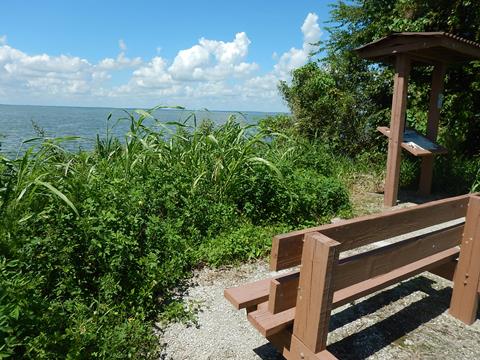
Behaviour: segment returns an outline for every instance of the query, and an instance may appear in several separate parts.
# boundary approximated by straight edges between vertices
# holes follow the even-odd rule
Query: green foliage
[[[480,41],[480,8],[471,0],[441,1],[428,1],[408,0],[402,1],[358,0],[350,3],[338,2],[332,9],[332,20],[338,22],[338,26],[330,28],[331,37],[326,45],[329,54],[326,61],[334,67],[343,78],[352,79],[359,82],[355,90],[360,86],[369,89],[368,97],[385,110],[390,107],[391,83],[391,70],[384,67],[371,67],[369,63],[358,58],[352,50],[357,47],[394,32],[409,31],[445,31],[459,35],[471,40]],[[464,154],[477,154],[480,149],[480,119],[479,114],[480,104],[478,60],[467,64],[451,65],[447,73],[444,105],[441,116],[440,141],[453,151]],[[415,67],[410,78],[408,125],[419,130],[424,130],[426,123],[426,114],[428,103],[428,93],[430,86],[431,68],[424,69]],[[357,75],[366,73],[373,75],[363,79]],[[371,115],[367,111],[366,118]],[[387,83],[387,88],[381,85]]]
[[[375,124],[364,120],[363,114],[367,109],[372,113],[370,102],[365,102],[367,96],[364,89],[345,86],[343,79],[327,68],[320,66],[316,62],[311,62],[306,65],[293,71],[291,85],[284,81],[280,83],[279,88],[290,108],[295,118],[295,124],[300,133],[310,138],[317,138],[329,146],[346,154],[356,154],[369,145],[375,135],[371,130]]]
[[[202,244],[199,249],[199,253],[200,261],[203,261],[213,266],[217,266],[229,264],[236,264],[258,258],[267,254],[271,248],[271,240],[274,235],[286,232],[291,228],[285,225],[265,226],[257,226],[246,223],[233,230],[222,233],[215,237],[209,239]]]
[[[191,325],[198,326],[198,322],[197,315],[201,310],[202,303],[197,301],[191,300],[186,302],[179,299],[172,299],[172,301],[167,303],[162,307],[162,311],[159,317],[160,324],[167,324],[174,321],[176,322],[180,322],[187,325]]]
[[[434,182],[434,190],[438,192],[446,192],[456,194],[462,194],[470,191],[472,192],[479,191],[480,177],[480,156],[464,156],[453,154],[440,158],[438,158],[435,165],[435,176],[439,179],[436,184]]]
[[[289,133],[295,125],[295,123],[291,115],[287,114],[278,114],[274,116],[268,116],[259,120],[258,123],[259,128],[267,131],[273,133]]]
[[[217,265],[240,262],[263,256],[268,252],[272,235],[292,228],[323,222],[340,213],[347,214],[349,210],[348,195],[327,150],[317,143],[295,137],[290,133],[242,125],[233,117],[220,127],[207,122],[196,127],[178,123],[163,123],[153,116],[154,110],[125,114],[131,128],[123,140],[111,137],[110,119],[105,137],[98,136],[94,151],[70,153],[61,146],[68,138],[41,138],[16,159],[0,158],[0,310],[0,356],[26,359],[157,358],[158,346],[153,331],[153,322],[160,312],[163,320],[181,319],[192,321],[192,310],[178,302],[178,288],[194,267],[203,264]]]
[[[282,82],[279,87],[292,112],[295,127],[302,133],[310,137],[318,137],[337,151],[354,157],[363,152],[386,152],[386,140],[376,132],[376,126],[389,124],[393,82],[393,71],[391,67],[364,60],[355,54],[354,49],[393,32],[446,31],[480,43],[480,8],[474,0],[400,0],[355,0],[337,2],[332,6],[328,40],[323,45],[326,56],[319,61],[310,63],[294,71],[291,84]],[[444,105],[441,112],[439,142],[449,149],[451,155],[438,162],[435,171],[436,186],[445,190],[464,191],[472,186],[472,173],[477,173],[479,164],[475,159],[480,150],[480,60],[468,63],[452,64],[448,67],[444,93]],[[426,127],[432,67],[414,67],[411,73],[408,92],[407,126],[425,133]],[[417,162],[411,162],[403,182],[411,184],[417,180],[418,167]],[[450,175],[460,177],[461,181],[456,187]],[[469,168],[475,164],[475,169]]]
[[[478,169],[475,175],[475,179],[472,186],[470,190],[472,192],[480,192],[480,166],[477,166],[477,170]]]

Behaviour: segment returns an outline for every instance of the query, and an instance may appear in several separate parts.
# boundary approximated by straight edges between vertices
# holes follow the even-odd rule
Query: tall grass
[[[178,287],[194,267],[203,263],[218,265],[248,260],[265,255],[269,248],[271,235],[293,228],[323,222],[336,215],[349,212],[348,194],[338,176],[335,158],[320,145],[295,138],[288,132],[243,125],[232,116],[223,125],[215,126],[211,123],[165,123],[156,118],[153,110],[128,113],[122,121],[129,121],[130,129],[123,139],[113,137],[110,127],[116,123],[109,116],[106,135],[96,137],[94,151],[69,152],[63,145],[69,138],[37,139],[41,144],[26,143],[29,147],[16,159],[0,158],[0,357],[47,359],[74,358],[157,358],[158,342],[152,332],[152,323],[168,304],[176,296]]]

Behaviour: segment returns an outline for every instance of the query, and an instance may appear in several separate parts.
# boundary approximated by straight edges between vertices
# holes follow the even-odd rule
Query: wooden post
[[[471,196],[468,208],[458,264],[454,277],[454,282],[452,295],[449,312],[453,316],[467,324],[471,324],[475,321],[478,306],[479,296],[478,292],[480,283],[480,196]]]
[[[435,142],[437,138],[440,114],[442,103],[442,94],[444,86],[444,79],[446,71],[446,63],[439,63],[435,65],[432,77],[432,85],[431,89],[427,128],[427,132],[426,137],[432,141]],[[434,159],[434,155],[428,156],[422,158],[421,171],[419,186],[419,194],[426,196],[430,194],[431,190],[432,179]]]
[[[291,351],[294,358],[301,358],[300,351],[306,359],[325,350],[326,346],[334,290],[332,280],[334,268],[338,261],[340,243],[319,233],[310,233],[305,236],[302,258],[294,324]],[[295,349],[299,349],[298,355]]]
[[[384,206],[395,206],[397,201],[401,155],[401,145],[403,138],[407,98],[408,78],[410,70],[410,60],[407,54],[397,54],[395,68],[396,72],[394,80],[394,89],[393,93],[389,143],[388,149],[387,168],[386,178],[384,192]]]

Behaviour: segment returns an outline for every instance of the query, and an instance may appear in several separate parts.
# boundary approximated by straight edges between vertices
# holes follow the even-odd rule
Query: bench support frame
[[[293,232],[275,237],[272,250],[272,268],[277,270],[300,265],[300,270],[243,286],[225,290],[225,295],[238,309],[247,308],[247,317],[254,327],[263,335],[289,360],[302,360],[337,359],[327,349],[327,340],[332,309],[426,271],[429,271],[454,282],[449,314],[467,324],[471,324],[476,320],[480,290],[480,194],[470,194],[464,196],[441,200],[416,207],[342,222],[342,223]],[[409,234],[407,239],[339,259],[339,254],[343,251],[354,249],[405,233]],[[444,224],[437,230],[426,229],[435,224]],[[408,232],[425,229],[420,235]],[[456,220],[454,224],[445,224],[452,220]]]
[[[466,221],[458,264],[454,277],[454,283],[449,313],[456,318],[469,325],[473,323],[476,319],[479,298],[480,284],[480,197],[471,196],[467,212]]]
[[[327,338],[334,291],[333,280],[333,270],[338,261],[340,243],[320,233],[310,233],[305,238],[304,251],[302,257],[302,265],[300,273],[299,286],[297,294],[296,310],[293,334],[297,340],[303,343],[314,354],[326,349]]]

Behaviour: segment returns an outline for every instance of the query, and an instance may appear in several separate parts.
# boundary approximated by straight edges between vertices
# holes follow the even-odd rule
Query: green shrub
[[[236,264],[258,258],[266,255],[271,250],[271,240],[274,235],[286,232],[291,228],[285,225],[267,226],[257,226],[246,223],[230,231],[225,232],[204,242],[199,249],[199,260],[209,265],[216,266],[230,264]]]
[[[156,358],[158,347],[153,331],[153,322],[163,310],[163,319],[190,318],[188,311],[181,315],[177,289],[195,266],[205,263],[216,265],[239,262],[263,256],[268,252],[272,235],[292,228],[325,221],[350,207],[345,188],[336,175],[327,150],[317,144],[292,137],[290,133],[274,134],[271,130],[242,125],[233,117],[218,127],[206,122],[196,128],[181,124],[166,124],[154,118],[152,112],[139,111],[129,116],[130,130],[124,139],[98,137],[94,151],[70,153],[61,146],[64,139],[44,139],[15,160],[0,158],[0,351],[2,357],[42,359],[79,358]]]

